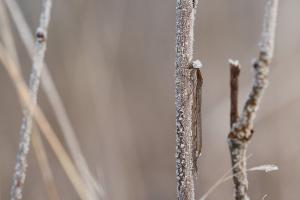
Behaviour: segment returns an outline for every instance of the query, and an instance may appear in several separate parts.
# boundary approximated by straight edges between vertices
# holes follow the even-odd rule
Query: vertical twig
[[[265,14],[264,18],[262,34],[262,38],[260,44],[260,50],[258,59],[253,63],[254,71],[254,78],[253,85],[247,100],[245,104],[240,117],[237,122],[234,123],[229,134],[228,139],[229,147],[231,156],[232,166],[235,166],[233,169],[233,179],[235,187],[235,200],[248,200],[249,198],[247,193],[248,189],[248,184],[246,168],[246,151],[248,142],[251,138],[253,134],[253,124],[255,117],[257,111],[264,91],[267,86],[268,82],[269,66],[273,57],[275,34],[276,23],[277,19],[277,14],[278,4],[279,0],[268,0],[266,4]],[[236,167],[234,164],[239,163]]]
[[[50,124],[42,111],[38,105],[33,102],[31,97],[29,89],[27,86],[14,61],[10,56],[5,50],[1,44],[0,46],[0,59],[12,80],[17,90],[20,100],[22,104],[32,115],[37,123],[37,124],[46,138],[52,149],[59,161],[72,184],[73,184],[74,188],[82,200],[85,200],[90,198],[85,185],[78,173],[75,167],[63,146],[59,140]]]
[[[51,0],[43,0],[43,9],[40,17],[40,21],[39,26],[36,33],[36,40],[35,55],[29,82],[30,94],[33,104],[36,104],[39,85],[41,73],[42,71],[46,47],[47,32],[50,19],[50,13],[52,4]],[[20,139],[19,146],[15,168],[15,174],[14,172],[13,182],[11,190],[11,200],[22,199],[22,192],[25,180],[26,175],[27,161],[27,155],[29,150],[32,121],[32,113],[28,109],[24,109],[23,112],[24,115],[22,121],[20,133]]]
[[[180,200],[195,200],[194,189],[194,176],[197,169],[196,162],[201,150],[201,126],[200,119],[201,121],[200,111],[202,78],[200,70],[201,64],[199,60],[192,62],[194,35],[193,31],[194,23],[194,16],[196,11],[197,1],[193,0],[178,0],[176,10],[176,163],[177,185],[177,198]]]
[[[241,144],[231,142],[230,140],[229,145],[232,161],[232,168],[233,178],[235,186],[235,192],[239,191],[239,195],[236,192],[236,198],[238,198],[238,196],[244,196],[245,200],[248,199],[248,196],[242,195],[240,193],[245,193],[246,195],[245,191],[241,191],[241,188],[246,188],[248,187],[248,183],[246,171],[246,148],[243,143]],[[230,88],[231,98],[230,119],[230,125],[231,129],[233,128],[234,124],[238,121],[239,117],[238,106],[238,94],[239,84],[240,66],[239,61],[235,61],[229,60],[230,68]],[[236,157],[236,155],[240,156],[241,157]],[[231,135],[228,136],[231,137]]]
[[[232,129],[233,124],[237,121],[239,116],[238,105],[238,100],[239,84],[240,66],[239,61],[237,61],[229,60],[230,68],[230,90],[231,96],[230,101],[231,99],[230,117],[230,126]]]
[[[53,130],[45,116],[40,109],[38,105],[34,106],[35,103],[31,101],[31,96],[30,92],[25,83],[23,79],[18,66],[15,62],[11,55],[6,53],[5,49],[0,45],[0,58],[8,72],[15,84],[20,98],[23,105],[28,111],[34,117],[51,147],[58,159],[67,175],[74,187],[76,191],[82,200],[91,199],[91,198],[87,192],[86,188],[82,181],[80,176],[78,176],[78,173],[71,160],[67,154],[59,140]],[[42,33],[38,31],[37,35],[39,42],[45,42],[44,39],[46,39]],[[34,113],[34,107],[36,108]],[[48,4],[44,6],[49,6]]]
[[[97,200],[98,198],[103,199],[104,197],[104,191],[102,186],[96,180],[92,174],[84,157],[82,152],[74,130],[68,117],[62,101],[60,96],[55,86],[54,82],[48,69],[48,66],[44,62],[44,70],[42,74],[42,86],[45,91],[51,105],[53,109],[61,129],[67,145],[70,151],[72,157],[82,177],[86,183],[90,191],[93,200]],[[33,58],[34,53],[32,50],[34,46],[34,42],[31,31],[23,15],[21,10],[15,0],[5,0],[7,6],[19,32],[23,42],[28,52],[30,57]]]
[[[35,127],[33,131],[33,147],[36,153],[38,162],[43,176],[44,183],[46,184],[46,188],[49,196],[49,199],[54,200],[58,200],[59,198],[57,190],[54,181],[51,169],[48,160],[43,144],[40,138],[40,136],[36,127]],[[1,37],[5,46],[7,50],[7,51],[15,62],[16,66],[20,72],[21,74],[21,70],[20,63],[18,57],[17,52],[15,48],[15,44],[10,25],[8,16],[2,0],[0,0],[0,17]]]

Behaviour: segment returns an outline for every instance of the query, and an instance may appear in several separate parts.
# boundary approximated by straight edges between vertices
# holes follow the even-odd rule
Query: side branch
[[[247,171],[246,164],[246,153],[248,142],[251,138],[253,134],[253,123],[264,91],[268,84],[269,66],[273,57],[275,34],[276,21],[277,19],[278,0],[268,0],[266,5],[265,14],[263,25],[262,38],[260,44],[260,50],[258,58],[253,64],[254,72],[254,78],[253,85],[242,111],[241,116],[235,121],[237,115],[236,115],[237,97],[235,93],[236,87],[235,89],[231,82],[231,102],[232,106],[231,115],[231,130],[228,137],[228,141],[233,169],[233,178],[235,190],[235,200],[248,200],[250,199],[247,193],[248,189]]]
[[[235,136],[238,140],[248,140],[251,138],[253,131],[253,122],[261,100],[264,91],[268,84],[269,66],[273,57],[274,48],[275,32],[277,18],[277,14],[278,4],[279,0],[268,0],[266,4],[265,14],[264,19],[262,36],[260,44],[260,50],[259,55],[257,59],[253,64],[254,72],[254,78],[253,85],[243,109],[243,111],[241,116],[237,123],[234,124],[231,131],[237,133]]]
[[[230,68],[230,86],[231,100],[230,119],[230,127],[237,121],[239,116],[238,109],[238,96],[239,84],[240,66],[239,61],[237,61],[229,60]]]
[[[234,176],[233,175],[234,186],[235,184],[236,199],[244,198],[244,200],[249,199],[246,193],[248,188],[248,184],[246,170],[246,144],[237,142],[235,140],[231,140],[231,138],[234,138],[234,134],[232,131],[229,135],[230,140],[229,141],[229,147],[231,155],[233,168],[232,169]],[[231,98],[230,121],[230,127],[232,128],[234,124],[238,121],[239,116],[238,109],[238,96],[240,68],[239,61],[235,61],[229,60],[230,68],[230,88]]]

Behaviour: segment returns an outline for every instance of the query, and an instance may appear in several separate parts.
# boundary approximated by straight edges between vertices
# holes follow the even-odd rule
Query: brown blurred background
[[[93,173],[103,185],[108,200],[157,200],[176,199],[175,166],[175,106],[174,102],[175,24],[175,0],[65,0],[54,2],[46,60],[62,98],[78,137],[85,156]],[[204,129],[203,133],[204,147],[199,163],[199,174],[196,191],[198,198],[231,167],[226,139],[229,129],[229,68],[227,62],[228,58],[239,59],[242,65],[240,103],[241,107],[250,88],[252,76],[251,61],[257,54],[265,1],[257,0],[200,0],[196,20],[194,57],[201,60],[204,66],[203,123]],[[255,122],[255,133],[248,152],[253,155],[249,160],[249,167],[265,164],[275,164],[279,166],[279,171],[270,173],[254,172],[249,173],[250,195],[253,200],[260,200],[266,193],[271,200],[298,200],[300,195],[300,156],[300,133],[300,88],[299,69],[300,57],[300,0],[282,0],[280,2],[275,57],[271,69],[270,84],[263,99],[261,107]],[[21,109],[15,89],[5,70],[0,67],[0,200],[8,199],[18,142],[18,133],[22,116]],[[30,150],[28,174],[25,187],[24,199],[45,199],[46,193],[34,152]],[[60,195],[63,200],[74,200],[79,199],[53,153],[45,142]],[[39,0],[18,1],[32,29],[36,28],[41,7]],[[25,78],[28,80],[31,64],[29,59],[15,28],[13,28]],[[207,199],[232,199],[232,180],[218,187]],[[62,135],[42,89],[39,96],[39,102],[62,140]]]

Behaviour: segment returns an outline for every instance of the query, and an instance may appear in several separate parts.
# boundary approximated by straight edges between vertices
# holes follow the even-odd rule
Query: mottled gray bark
[[[194,0],[178,0],[176,10],[176,163],[177,185],[177,196],[179,200],[195,200],[194,191],[194,176],[197,169],[197,159],[200,154],[201,148],[201,94],[202,78],[200,70],[201,65],[200,61],[192,62],[193,52],[193,31],[195,10],[197,2]]]
[[[248,194],[247,193],[248,189],[248,185],[246,159],[246,155],[247,143],[243,142],[239,142],[238,140],[233,139],[229,139],[228,144],[229,142],[229,147],[230,151],[232,166],[236,166],[232,168],[232,173],[234,174],[233,178],[235,195],[235,199],[238,200],[249,200]]]
[[[235,200],[248,200],[250,199],[247,193],[248,189],[247,171],[246,164],[246,153],[248,142],[251,138],[253,134],[253,123],[264,91],[267,86],[268,82],[269,66],[273,57],[275,34],[276,21],[277,17],[278,0],[268,0],[266,6],[262,35],[260,46],[260,51],[258,59],[253,63],[254,73],[254,78],[253,85],[240,117],[232,124],[230,133],[228,137],[228,141],[233,169],[233,179],[235,187]],[[233,86],[230,90],[234,90]],[[237,103],[233,106],[237,107]],[[232,104],[235,101],[231,100]]]

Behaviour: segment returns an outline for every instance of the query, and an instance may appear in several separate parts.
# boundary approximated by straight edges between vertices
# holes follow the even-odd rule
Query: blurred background
[[[107,199],[114,200],[154,200],[176,199],[175,158],[175,79],[174,74],[175,64],[175,0],[66,0],[53,2],[53,8],[46,59],[48,65],[77,135],[84,154],[94,175],[104,187]],[[251,62],[258,52],[265,1],[257,0],[200,0],[196,17],[195,29],[194,58],[202,60],[204,81],[203,94],[203,153],[199,160],[199,176],[196,188],[197,197],[204,193],[231,167],[226,138],[229,131],[229,73],[228,58],[239,59],[242,65],[240,103],[241,108],[252,84],[252,71]],[[253,155],[248,162],[249,167],[265,164],[277,164],[280,170],[271,173],[257,172],[249,172],[250,196],[258,200],[268,193],[267,199],[278,200],[284,199],[298,200],[300,195],[299,185],[300,181],[300,144],[299,124],[300,114],[300,81],[299,77],[300,49],[299,0],[285,0],[280,2],[275,57],[271,67],[270,83],[262,102],[255,124],[255,134],[250,144],[248,153]],[[18,143],[18,135],[22,114],[16,90],[5,69],[0,64],[0,200],[9,199],[9,194]],[[45,199],[46,189],[32,148],[29,155],[29,165],[23,199]],[[48,144],[44,141],[61,199],[79,199]],[[24,0],[18,2],[33,31],[37,26],[42,2],[38,0]],[[14,25],[13,32],[15,37],[25,79],[28,80],[31,67],[31,62]],[[63,142],[63,138],[56,119],[42,88],[38,101]],[[232,180],[217,187],[208,199],[233,199]]]

